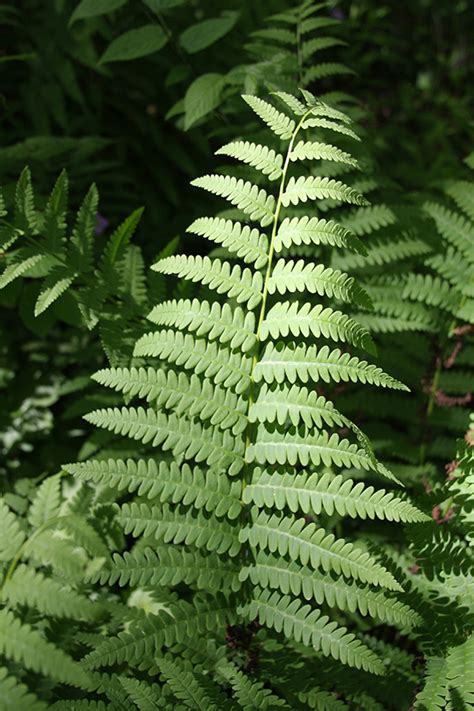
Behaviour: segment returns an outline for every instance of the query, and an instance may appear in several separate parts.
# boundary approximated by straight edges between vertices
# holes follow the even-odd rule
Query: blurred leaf
[[[188,0],[143,0],[144,4],[151,10],[154,12],[159,13],[163,10],[169,9],[183,4]]]
[[[82,0],[76,8],[71,16],[69,23],[70,25],[77,20],[84,19],[97,16],[111,12],[126,4],[127,0]]]
[[[184,108],[185,112],[184,125],[186,131],[200,119],[212,111],[219,103],[220,96],[224,83],[224,79],[223,75],[215,73],[208,73],[199,77],[191,84],[186,93],[184,101]]]
[[[180,35],[180,45],[189,53],[195,53],[213,44],[227,34],[234,26],[238,17],[238,13],[234,12],[229,12],[226,16],[219,18],[205,20],[189,27]]]
[[[167,43],[167,38],[163,30],[157,25],[150,24],[129,31],[116,38],[109,46],[100,59],[99,64],[116,61],[128,61],[149,55],[161,49]]]

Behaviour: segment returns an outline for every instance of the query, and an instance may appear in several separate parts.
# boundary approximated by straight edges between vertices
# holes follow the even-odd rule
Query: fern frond
[[[224,663],[219,665],[217,672],[225,681],[231,685],[240,708],[242,708],[246,711],[254,711],[272,709],[282,707],[287,709],[288,707],[284,700],[274,694],[270,689],[266,689],[262,683],[256,680],[250,678],[232,664]]]
[[[172,414],[168,417],[163,413],[158,413],[152,408],[122,408],[111,408],[95,411],[86,416],[87,421],[113,432],[156,446],[160,444],[164,450],[172,449],[174,456],[182,455],[187,459],[195,459],[197,463],[205,461],[209,466],[228,467],[231,475],[237,474],[243,466],[243,441],[234,437],[227,431],[220,433],[212,427],[203,427],[198,423],[183,419]]]
[[[169,647],[177,643],[185,643],[209,632],[216,634],[222,633],[227,625],[235,619],[234,607],[222,596],[201,600],[194,599],[193,604],[182,601],[170,603],[156,613],[140,620],[115,637],[106,640],[84,658],[84,667],[93,669],[106,665],[119,664],[126,661],[139,667],[148,668],[154,665],[154,659],[164,644]]]
[[[4,561],[8,561],[12,559],[26,538],[25,534],[21,527],[16,515],[9,508],[2,498],[0,498],[0,560]]]
[[[268,242],[266,235],[262,234],[255,228],[235,222],[221,218],[198,218],[188,227],[187,231],[207,238],[233,252],[247,263],[253,263],[257,269],[264,267],[267,262]]]
[[[380,489],[375,490],[372,486],[366,487],[363,483],[326,473],[322,475],[302,473],[295,476],[276,472],[257,471],[253,480],[246,487],[243,493],[244,503],[251,503],[259,507],[273,507],[283,510],[287,507],[293,512],[318,515],[323,511],[330,516],[336,513],[342,516],[350,516],[354,518],[377,518],[397,521],[416,522],[430,520],[409,502],[396,497],[393,493]]]
[[[237,518],[241,510],[239,500],[241,487],[238,481],[230,481],[218,472],[211,470],[204,471],[197,467],[191,468],[187,463],[180,466],[174,462],[161,461],[158,465],[154,459],[127,460],[110,459],[106,460],[90,460],[76,464],[69,464],[64,467],[68,472],[85,480],[120,491],[135,492],[140,496],[150,499],[158,499],[163,503],[179,503],[192,504],[198,509],[202,508],[219,516],[226,515],[231,519]]]
[[[255,343],[254,325],[255,321],[254,313],[250,311],[246,313],[238,307],[232,309],[229,304],[210,303],[206,301],[184,299],[165,302],[154,307],[147,318],[155,324],[161,326],[172,326],[184,330],[196,331],[198,336],[206,335],[211,339],[218,339],[222,343],[229,343],[231,348],[241,347],[245,351],[251,350]]]
[[[327,604],[331,607],[360,613],[365,616],[369,615],[389,624],[410,628],[420,623],[420,616],[407,605],[391,597],[387,597],[383,591],[375,591],[367,587],[362,587],[355,583],[349,583],[339,576],[322,574],[320,571],[303,568],[293,561],[289,563],[281,558],[263,551],[259,551],[253,564],[241,569],[240,578],[243,582],[249,578],[253,584],[264,589],[278,589],[284,595],[302,596],[307,601],[313,600],[319,605]]]
[[[0,611],[0,652],[6,657],[22,665],[26,668],[39,673],[61,683],[87,689],[90,683],[86,674],[79,664],[58,647],[46,640],[43,635],[15,617],[11,611],[4,609]]]
[[[307,524],[304,518],[298,519],[274,514],[270,516],[262,511],[254,516],[253,522],[241,530],[240,542],[248,542],[257,549],[267,549],[273,553],[278,551],[280,557],[289,554],[292,560],[299,560],[304,567],[310,564],[313,569],[321,568],[328,573],[333,572],[368,583],[385,587],[391,590],[401,590],[400,586],[390,573],[368,553],[341,539],[336,539],[333,534],[328,534],[313,523]]]
[[[266,146],[246,141],[239,141],[225,145],[216,151],[216,155],[225,155],[246,163],[267,175],[269,180],[276,180],[282,175],[283,156],[274,150]]]
[[[274,382],[281,383],[287,380],[292,384],[299,380],[305,383],[311,380],[315,382],[319,380],[328,383],[332,381],[339,382],[358,382],[367,383],[383,387],[406,390],[406,386],[384,372],[378,367],[347,353],[343,353],[339,349],[331,350],[326,345],[319,349],[315,346],[275,344],[267,343],[260,359],[254,370],[254,377],[257,382],[263,379],[269,384]]]
[[[171,256],[161,260],[152,266],[153,271],[163,274],[174,275],[207,285],[220,294],[226,293],[230,298],[235,298],[238,303],[247,303],[249,309],[254,308],[262,299],[263,278],[260,272],[252,273],[250,269],[241,269],[238,264],[231,267],[230,263],[198,256]]]
[[[138,549],[131,552],[126,552],[122,555],[115,553],[110,567],[103,568],[92,576],[92,580],[110,584],[129,585],[133,587],[154,586],[162,587],[173,586],[183,583],[214,592],[233,590],[237,591],[240,587],[236,566],[224,561],[217,555],[212,553],[204,555],[201,551],[185,550],[179,547],[164,546],[159,545],[155,548]]]
[[[207,516],[201,512],[187,511],[183,514],[180,510],[172,509],[166,505],[159,507],[144,504],[132,503],[123,505],[118,516],[119,520],[123,525],[126,534],[131,534],[135,537],[142,535],[147,538],[153,536],[157,541],[172,542],[176,544],[181,542],[221,554],[226,553],[232,557],[238,555],[240,548],[238,537],[238,529],[234,526],[213,516]]]
[[[350,666],[368,671],[377,674],[382,674],[384,670],[383,664],[377,656],[344,627],[340,627],[317,609],[312,609],[307,605],[302,605],[298,599],[293,599],[288,596],[281,596],[276,592],[271,593],[267,590],[261,590],[253,600],[242,608],[241,613],[252,620],[257,618],[260,623],[272,628],[290,638],[321,651],[326,656],[331,656]]]
[[[93,619],[98,613],[96,606],[89,600],[66,586],[25,565],[18,565],[13,574],[5,583],[2,590],[3,597],[11,606],[24,605],[37,609],[40,613],[62,618],[81,619]]]
[[[296,126],[295,122],[283,113],[274,108],[271,104],[257,97],[248,95],[242,95],[245,101],[276,135],[282,139],[286,139],[290,138]]]
[[[374,345],[368,332],[356,322],[346,315],[339,311],[333,311],[330,307],[324,308],[319,304],[311,308],[311,304],[307,303],[300,306],[298,302],[284,302],[276,304],[271,308],[262,324],[260,333],[262,339],[286,337],[290,334],[294,336],[302,335],[307,336],[311,334],[316,337],[323,336],[337,341],[342,340],[364,349],[370,352],[374,352]]]
[[[277,292],[281,294],[288,292],[306,291],[334,298],[351,303],[355,302],[367,308],[371,307],[371,300],[367,293],[355,282],[354,278],[343,272],[329,268],[325,268],[322,264],[313,264],[300,260],[296,261],[281,259],[275,263],[272,275],[268,280],[267,289],[270,294]]]
[[[245,392],[250,382],[251,359],[247,356],[236,351],[221,346],[217,343],[195,338],[188,334],[170,330],[147,334],[138,341],[134,350],[134,356],[145,356],[161,358],[198,374],[202,373],[206,377],[212,377],[215,383],[234,389],[237,394]]]
[[[23,711],[46,711],[47,707],[46,703],[36,698],[23,683],[19,683],[14,677],[8,675],[8,670],[4,667],[0,667],[0,697],[4,711],[18,711],[20,708]]]
[[[354,252],[366,255],[366,250],[364,246],[353,233],[352,231],[334,222],[323,219],[303,217],[301,218],[296,217],[291,219],[286,218],[280,223],[278,232],[275,241],[275,251],[279,252],[284,247],[289,248],[295,245],[308,244],[318,244],[341,247],[349,249]]]
[[[298,178],[291,177],[288,182],[284,192],[281,198],[282,204],[287,208],[290,204],[294,205],[311,200],[331,198],[342,202],[351,203],[359,205],[368,205],[369,203],[358,191],[341,182],[327,178],[315,177],[313,176],[307,177],[302,176]]]
[[[230,176],[225,176],[214,174],[195,179],[191,184],[204,189],[228,200],[239,209],[249,215],[250,219],[257,221],[264,227],[272,222],[275,203],[275,198],[271,195],[267,194],[265,190],[261,189],[249,182]]]
[[[474,206],[473,183],[469,181],[451,181],[446,188],[446,192],[454,201],[461,210],[468,216],[470,220],[474,221]]]

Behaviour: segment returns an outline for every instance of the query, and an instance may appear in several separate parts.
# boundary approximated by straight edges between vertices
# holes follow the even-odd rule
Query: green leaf
[[[207,73],[197,78],[187,89],[184,100],[184,128],[187,130],[198,121],[211,112],[218,106],[220,100],[221,92],[224,86],[225,82],[223,75],[216,73]]]
[[[161,49],[167,43],[167,38],[163,30],[158,26],[154,24],[148,24],[136,29],[132,29],[116,38],[109,46],[100,59],[99,64],[118,61],[128,61],[149,55]]]
[[[229,32],[234,26],[238,17],[238,13],[234,12],[229,12],[226,16],[205,20],[189,27],[182,33],[179,39],[180,44],[183,49],[190,54],[198,52],[215,43]]]
[[[97,16],[111,12],[126,4],[127,0],[82,0],[76,8],[70,18],[69,25],[73,24],[77,20],[85,19]]]
[[[152,11],[159,15],[162,10],[166,10],[183,4],[188,0],[142,0],[143,3]]]

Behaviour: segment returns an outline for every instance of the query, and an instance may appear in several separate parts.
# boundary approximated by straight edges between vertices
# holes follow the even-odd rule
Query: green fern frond
[[[188,227],[187,231],[207,238],[219,244],[235,254],[247,263],[253,263],[257,269],[264,267],[268,259],[268,239],[255,228],[235,222],[221,218],[198,218]]]
[[[250,269],[242,269],[236,264],[232,269],[228,262],[222,262],[216,258],[212,260],[207,257],[171,256],[161,260],[152,267],[156,272],[164,274],[175,275],[181,278],[186,278],[207,285],[218,293],[225,293],[231,298],[235,298],[238,303],[247,303],[249,309],[254,308],[261,300],[262,296],[263,278],[260,272],[252,273]]]
[[[282,556],[289,554],[292,560],[299,560],[304,567],[310,564],[314,571],[321,567],[326,573],[333,572],[368,583],[385,587],[391,590],[401,590],[400,586],[388,571],[366,552],[341,539],[336,539],[333,534],[328,534],[313,523],[307,524],[304,518],[283,517],[275,514],[270,516],[263,511],[256,514],[251,524],[241,530],[240,539],[243,543],[247,541],[256,549],[266,549],[273,553],[277,551]]]
[[[76,464],[71,464],[64,466],[68,472],[85,480],[115,489],[119,491],[136,492],[139,496],[154,499],[159,498],[162,503],[179,503],[192,504],[198,509],[202,508],[219,516],[227,515],[231,520],[239,515],[241,508],[239,500],[241,487],[239,481],[231,481],[212,470],[204,471],[198,467],[191,468],[188,464],[179,465],[175,463],[162,461],[158,464],[152,459],[131,460],[109,459],[107,460],[90,460]]]
[[[369,203],[358,191],[338,181],[327,178],[315,177],[313,176],[307,177],[302,176],[298,178],[291,177],[281,197],[282,206],[288,207],[290,204],[297,205],[308,200],[324,199],[329,198],[343,202],[361,205],[368,205]]]
[[[344,627],[340,627],[317,609],[312,609],[307,605],[302,605],[298,599],[292,599],[287,596],[281,597],[278,593],[257,589],[257,596],[249,603],[242,608],[241,613],[253,620],[257,618],[260,623],[272,628],[290,638],[321,651],[326,656],[331,656],[340,660],[345,664],[377,674],[382,674],[384,670],[383,664],[373,652],[366,647],[351,633]]]
[[[243,582],[249,578],[253,584],[265,589],[278,589],[283,595],[301,596],[308,601],[314,600],[318,605],[327,605],[352,612],[358,611],[365,616],[369,615],[389,624],[410,628],[420,623],[420,616],[407,605],[380,591],[376,591],[355,583],[349,583],[337,575],[328,576],[319,571],[301,567],[293,561],[289,563],[281,558],[263,551],[259,551],[253,564],[241,569],[240,578]]]
[[[372,486],[366,487],[363,483],[326,473],[322,475],[301,473],[296,476],[274,472],[256,471],[254,480],[246,486],[243,496],[244,503],[252,503],[259,507],[273,507],[283,510],[287,507],[293,512],[318,515],[323,511],[329,515],[337,514],[357,518],[378,518],[398,521],[419,522],[429,519],[409,502],[396,497],[393,493],[380,489],[375,490]]]
[[[283,113],[279,111],[269,103],[257,97],[243,94],[243,98],[246,102],[273,132],[282,139],[286,139],[291,138],[296,126],[295,122]]]
[[[168,301],[154,307],[147,318],[158,326],[171,326],[196,332],[198,336],[206,335],[211,339],[218,339],[222,343],[228,343],[231,348],[241,347],[245,351],[250,351],[255,343],[254,327],[255,319],[253,312],[245,312],[238,307],[233,310],[228,303],[221,305],[217,302],[211,303],[204,301],[184,299]]]
[[[280,252],[283,247],[290,248],[294,245],[309,244],[324,245],[342,247],[365,256],[366,250],[364,246],[352,231],[334,222],[323,219],[303,217],[297,218],[285,218],[280,224],[275,240],[275,251]]]
[[[296,261],[280,259],[275,264],[272,274],[268,281],[267,288],[270,294],[277,292],[281,294],[288,292],[306,291],[310,293],[315,293],[351,303],[355,302],[367,308],[371,307],[370,298],[363,288],[358,285],[353,278],[339,270],[335,270],[320,264],[316,265],[300,260]]]
[[[129,585],[133,587],[154,586],[162,587],[175,586],[182,583],[213,592],[237,591],[240,587],[240,583],[238,579],[238,568],[231,563],[224,561],[216,554],[211,553],[205,555],[199,550],[186,550],[168,545],[158,545],[155,549],[148,548],[126,552],[122,555],[114,554],[112,564],[95,573],[91,580],[112,584]]]
[[[254,369],[254,377],[257,382],[263,380],[269,384],[274,382],[281,383],[287,380],[291,383],[298,381],[305,383],[311,380],[315,382],[319,380],[328,383],[332,381],[339,382],[361,382],[383,387],[406,390],[406,386],[382,371],[379,367],[337,349],[331,350],[326,345],[319,349],[315,346],[268,343],[262,353],[261,359]]]
[[[275,199],[272,194],[267,194],[266,191],[247,181],[230,176],[225,176],[214,174],[195,179],[191,184],[197,187],[200,187],[214,194],[227,199],[234,205],[248,215],[251,220],[259,221],[263,228],[272,222],[275,203]]]
[[[6,657],[33,671],[49,677],[58,682],[82,688],[89,688],[90,683],[86,674],[80,665],[59,648],[51,643],[39,632],[33,629],[28,624],[22,623],[10,610],[4,609],[0,611],[0,652]]]
[[[48,708],[46,704],[35,697],[23,683],[19,683],[14,677],[8,675],[8,670],[4,667],[0,667],[0,697],[4,711],[18,711],[20,708],[23,711],[44,711]]]
[[[24,605],[35,608],[42,614],[55,617],[77,619],[93,619],[98,613],[96,606],[89,600],[73,590],[51,578],[46,577],[41,573],[25,565],[18,565],[13,574],[5,583],[2,589],[2,596],[11,606]]]
[[[246,163],[267,175],[269,180],[276,180],[282,175],[283,156],[272,149],[265,146],[246,141],[238,141],[226,145],[216,151],[216,155],[225,155]]]

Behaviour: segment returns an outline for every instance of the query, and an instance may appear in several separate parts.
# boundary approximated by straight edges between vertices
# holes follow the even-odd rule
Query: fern
[[[115,557],[93,575],[96,580],[159,586],[170,591],[179,583],[204,592],[185,602],[173,598],[154,619],[137,619],[133,626],[97,646],[86,658],[88,668],[121,663],[150,666],[152,658],[163,658],[167,647],[211,630],[215,640],[226,625],[251,623],[255,619],[276,633],[346,664],[378,674],[384,670],[381,661],[348,628],[329,618],[317,605],[326,602],[343,610],[358,609],[399,625],[417,619],[405,604],[394,602],[392,614],[381,589],[400,591],[398,581],[368,552],[297,515],[326,513],[416,522],[426,519],[413,505],[390,492],[345,481],[332,469],[367,469],[376,478],[390,474],[378,463],[365,436],[323,396],[314,396],[296,382],[353,380],[397,388],[405,387],[375,366],[331,347],[334,341],[342,340],[357,348],[374,349],[368,332],[342,312],[320,304],[279,300],[293,290],[371,304],[349,275],[321,266],[274,258],[288,221],[283,214],[296,181],[288,175],[297,139],[312,116],[327,114],[342,126],[349,120],[304,94],[304,101],[285,95],[284,104],[294,110],[292,118],[261,99],[246,96],[246,101],[278,136],[289,141],[281,171],[277,197],[249,182],[212,174],[193,183],[226,198],[271,231],[259,237],[240,224],[204,218],[190,227],[247,260],[246,269],[215,258],[166,257],[154,267],[157,271],[199,281],[218,296],[225,293],[227,300],[177,299],[154,306],[148,318],[160,329],[139,339],[135,355],[158,357],[163,367],[104,369],[95,376],[100,383],[124,393],[129,398],[147,398],[148,409],[136,404],[94,411],[86,418],[95,425],[132,438],[172,457],[157,464],[154,459],[91,461],[66,466],[68,471],[90,482],[138,494],[138,500],[120,504],[116,517],[125,534],[139,539],[133,552]],[[351,189],[322,177],[298,189],[298,197],[325,198],[328,190],[345,202],[363,199]],[[359,249],[357,238],[337,223],[320,221],[312,233],[326,244]],[[290,588],[274,584],[283,561],[283,570],[304,579],[312,570],[321,583],[307,602],[298,599],[304,584]],[[187,704],[191,688],[197,699],[210,699],[195,679],[185,684],[174,668],[156,661],[174,691]],[[232,144],[225,152],[260,170],[262,157],[271,155],[255,143]],[[357,444],[337,433],[342,425],[355,435]],[[267,566],[276,566],[266,578],[259,567],[264,553]],[[273,353],[288,359],[286,367],[273,364]],[[230,599],[217,603],[216,593],[228,589]],[[333,576],[340,577],[341,593],[332,592]],[[260,251],[244,251],[244,237]],[[307,475],[298,472],[300,464],[312,467]],[[301,216],[303,230],[310,223]],[[320,146],[320,154],[333,149]]]

